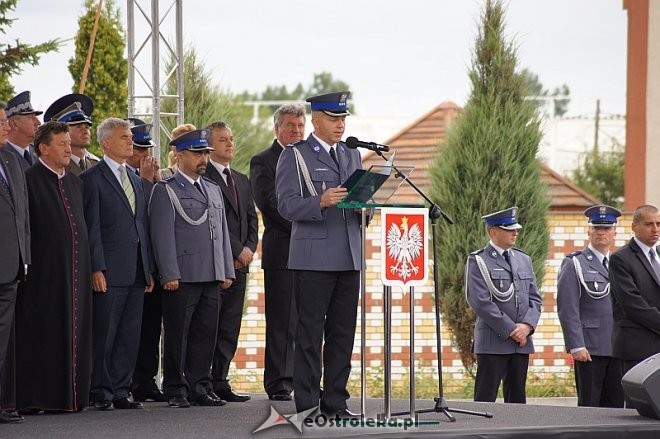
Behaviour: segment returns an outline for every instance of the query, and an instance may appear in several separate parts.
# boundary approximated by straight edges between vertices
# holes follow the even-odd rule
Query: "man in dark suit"
[[[63,96],[50,105],[43,115],[44,123],[53,120],[65,123],[70,126],[71,148],[71,159],[67,168],[67,172],[77,175],[99,162],[99,158],[88,152],[86,148],[91,144],[91,131],[92,121],[91,117],[94,107],[92,99],[83,94],[74,93]]]
[[[16,154],[23,171],[35,164],[38,159],[34,150],[33,143],[36,131],[40,124],[37,116],[44,112],[34,110],[30,101],[31,95],[29,91],[24,91],[15,96],[7,102],[6,111],[6,115],[11,129],[6,142],[6,150]]]
[[[232,285],[235,274],[223,199],[218,184],[204,177],[207,167],[209,130],[193,130],[173,139],[170,144],[176,148],[178,169],[173,176],[155,185],[150,200],[150,219],[153,247],[163,291],[162,305],[164,330],[164,371],[163,390],[168,399],[169,406],[175,408],[188,408],[191,404],[203,406],[221,406],[227,403],[213,392],[209,375],[217,331],[220,294],[220,288],[227,289]]]
[[[505,403],[526,403],[525,389],[530,353],[534,352],[532,336],[540,318],[542,301],[536,282],[531,259],[526,253],[514,247],[521,226],[517,221],[517,206],[483,216],[490,240],[487,246],[470,254],[465,269],[465,286],[466,298],[476,315],[473,350],[477,357],[477,372],[474,390],[474,401],[495,402],[500,385],[503,381],[503,394]]]
[[[256,205],[261,212],[264,225],[262,240],[262,267],[264,274],[266,332],[264,363],[264,387],[270,400],[290,401],[293,388],[293,371],[294,341],[297,319],[293,282],[294,272],[287,267],[291,229],[291,222],[283,218],[277,210],[277,199],[275,191],[275,175],[278,159],[284,147],[297,142],[303,139],[305,128],[305,110],[302,105],[286,104],[277,109],[273,117],[276,138],[270,147],[251,158],[250,165],[250,180]]]
[[[4,361],[13,361],[13,356],[8,351],[9,341],[12,330],[13,324],[18,283],[25,280],[27,267],[30,262],[30,237],[27,188],[24,174],[17,157],[5,147],[0,149],[0,231],[0,277],[0,375],[5,373]],[[0,146],[6,143],[9,130],[9,122],[6,115],[4,102],[0,102]],[[0,410],[0,423],[16,423],[23,422],[23,417],[16,413]],[[3,386],[7,381],[4,376],[0,376]],[[0,397],[7,390],[0,387]]]
[[[131,381],[138,350],[144,292],[150,292],[153,288],[153,276],[154,268],[147,222],[147,198],[138,175],[126,171],[125,162],[132,154],[133,145],[129,122],[116,118],[109,118],[100,123],[97,129],[98,142],[103,147],[104,155],[102,161],[80,175],[84,183],[84,210],[88,229],[92,267],[93,307],[93,368],[91,386],[91,399],[96,409],[101,410],[142,408],[142,404],[128,399]]]
[[[278,163],[276,173],[276,190],[279,212],[283,218],[293,221],[288,263],[288,267],[295,270],[295,285],[298,319],[295,342],[294,373],[293,379],[295,404],[299,412],[319,406],[323,412],[331,416],[356,417],[347,407],[347,401],[350,396],[346,387],[351,367],[350,363],[354,343],[361,268],[361,235],[359,215],[352,210],[346,211],[335,206],[347,195],[347,189],[340,186],[354,171],[362,167],[359,151],[348,148],[342,140],[348,108],[349,92],[340,92],[307,98],[311,105],[314,131],[308,138],[284,149]],[[323,363],[323,394],[320,400],[320,384]]]
[[[611,256],[610,267],[610,281],[613,300],[613,315],[614,321],[612,341],[613,345],[613,357],[623,360],[623,374],[642,361],[652,355],[660,352],[660,268],[656,246],[660,233],[660,213],[655,206],[643,205],[635,210],[632,221],[633,238]],[[626,397],[626,407],[632,407],[631,401]]]
[[[210,160],[206,176],[217,183],[222,190],[236,278],[230,288],[221,291],[218,329],[212,367],[213,390],[223,399],[229,402],[244,402],[250,399],[249,395],[239,394],[233,391],[228,380],[228,375],[230,364],[236,352],[242,319],[247,275],[258,241],[258,222],[250,185],[247,176],[229,167],[235,152],[235,144],[231,128],[223,121],[212,122],[206,129],[210,131],[209,144],[213,149],[210,153]]]
[[[131,387],[134,401],[143,401],[165,402],[167,400],[155,380],[159,370],[161,328],[162,324],[162,286],[157,282],[152,292],[144,295],[144,299],[139,349]],[[155,145],[152,141],[151,132],[153,125],[136,118],[129,118],[133,140],[133,155],[127,159],[126,166],[129,171],[140,176],[146,196],[149,198],[155,182],[160,180],[157,161],[150,153]]]
[[[610,256],[610,248],[615,242],[617,218],[622,214],[619,210],[606,205],[595,205],[586,210],[584,214],[589,220],[589,227],[588,231],[589,243],[585,249],[568,254],[563,261],[559,272],[557,284],[557,300],[558,314],[562,329],[567,350],[575,362],[575,378],[579,406],[604,407],[623,407],[624,397],[621,381],[621,361],[612,357],[612,302],[609,296],[610,290],[608,263]]]

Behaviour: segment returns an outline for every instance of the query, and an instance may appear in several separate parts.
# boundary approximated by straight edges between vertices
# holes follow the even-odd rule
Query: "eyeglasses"
[[[5,126],[9,125],[9,120],[7,119],[0,119],[0,126]]]

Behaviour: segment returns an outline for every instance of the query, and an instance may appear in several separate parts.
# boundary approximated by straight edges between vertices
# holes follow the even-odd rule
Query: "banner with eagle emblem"
[[[428,208],[383,208],[381,212],[382,226],[381,252],[381,280],[385,286],[399,286],[403,287],[421,285],[426,284],[428,272]]]

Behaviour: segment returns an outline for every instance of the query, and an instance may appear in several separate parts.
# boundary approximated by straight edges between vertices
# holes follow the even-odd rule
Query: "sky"
[[[194,45],[217,86],[236,93],[263,91],[268,85],[309,86],[315,73],[326,71],[349,84],[359,115],[416,119],[446,100],[464,106],[471,90],[468,76],[483,0],[345,0],[323,1],[301,0],[183,0],[184,45]],[[605,114],[625,114],[627,12],[623,8],[623,0],[509,0],[505,2],[507,36],[513,39],[518,51],[519,66],[535,73],[546,88],[551,89],[564,83],[569,86],[572,100],[568,114],[572,116],[594,115],[597,98],[601,100],[601,112]],[[36,44],[52,38],[70,40],[58,53],[45,55],[37,67],[28,66],[11,81],[17,92],[31,89],[33,106],[44,110],[57,98],[70,92],[73,82],[67,69],[67,61],[74,54],[73,39],[77,31],[77,20],[83,10],[83,0],[20,0],[12,16],[17,19],[0,42],[15,41]],[[174,26],[166,22],[161,31],[168,38],[174,38]],[[123,21],[126,13],[126,1],[117,1]],[[149,10],[151,0],[136,0]],[[161,8],[169,7],[171,0],[160,0]]]

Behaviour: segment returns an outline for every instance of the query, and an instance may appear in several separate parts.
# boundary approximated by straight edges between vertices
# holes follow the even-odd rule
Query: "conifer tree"
[[[462,113],[448,133],[446,144],[441,145],[438,159],[431,169],[434,201],[455,220],[455,225],[442,225],[438,237],[439,295],[444,322],[451,329],[453,345],[459,350],[463,363],[468,371],[472,371],[473,361],[471,347],[475,317],[465,298],[464,285],[464,267],[469,253],[485,246],[488,239],[481,216],[513,206],[519,206],[519,222],[524,226],[516,244],[532,257],[539,287],[542,283],[549,238],[546,217],[549,206],[549,197],[541,178],[541,165],[536,156],[542,135],[539,124],[540,118],[534,104],[524,99],[526,88],[522,77],[517,71],[517,59],[514,43],[505,39],[504,9],[500,0],[487,0],[481,17],[469,75],[472,86],[471,94]]]
[[[127,118],[127,92],[128,64],[124,55],[125,47],[125,32],[121,24],[119,10],[114,0],[107,0],[104,4],[99,20],[95,43],[84,91],[94,102],[94,111],[92,117],[95,123],[92,129],[92,151],[98,155],[99,148],[96,142],[95,126],[107,117]],[[94,0],[85,0],[83,16],[79,17],[78,24],[79,29],[75,38],[75,54],[69,61],[68,67],[74,81],[72,92],[78,93],[87,56],[98,3]]]

